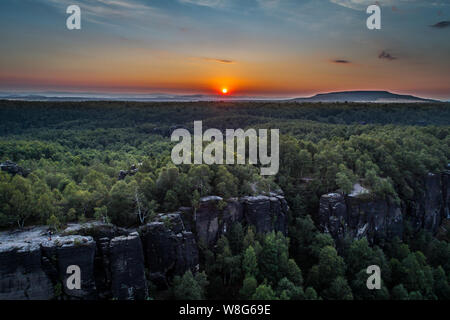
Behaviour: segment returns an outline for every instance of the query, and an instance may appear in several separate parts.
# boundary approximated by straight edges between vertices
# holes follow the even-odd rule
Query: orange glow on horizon
[[[228,89],[227,88],[223,88],[222,91],[223,94],[227,94],[228,93]]]

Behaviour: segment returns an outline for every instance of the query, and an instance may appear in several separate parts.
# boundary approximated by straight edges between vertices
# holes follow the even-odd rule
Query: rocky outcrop
[[[81,299],[144,299],[148,297],[148,280],[160,287],[166,287],[169,280],[176,275],[182,275],[188,270],[197,271],[199,266],[199,240],[212,248],[220,236],[227,233],[235,222],[254,226],[257,232],[269,232],[274,230],[286,233],[286,218],[288,207],[283,196],[276,194],[265,196],[247,197],[230,199],[226,201],[216,196],[202,198],[196,211],[191,208],[181,208],[178,212],[158,215],[155,220],[141,227],[137,230],[120,228],[110,224],[99,222],[92,222],[81,224],[69,224],[66,229],[55,234],[49,240],[46,227],[37,227],[21,231],[0,233],[0,299],[62,299],[66,300]],[[81,272],[81,287],[73,289],[67,286],[67,280],[74,274],[67,269],[71,266],[78,266]]]
[[[80,224],[69,224],[66,229],[61,232],[62,235],[79,235],[92,237],[96,243],[96,253],[94,259],[94,277],[98,296],[102,299],[110,299],[114,297],[114,294],[111,289],[112,283],[112,278],[110,262],[110,249],[109,251],[110,242],[113,238],[127,235],[131,232],[126,229],[117,227],[112,224],[96,221]]]
[[[414,229],[417,231],[424,229],[429,231],[435,233],[440,225],[445,211],[445,195],[447,192],[443,187],[444,185],[442,180],[445,175],[429,173],[424,179],[423,183],[423,187],[418,194],[416,194],[414,201],[410,202],[407,211]]]
[[[222,234],[226,233],[227,231],[234,222],[243,222],[243,207],[241,202],[236,199],[231,199],[226,203],[224,203],[222,198],[217,196],[208,196],[200,199],[200,204],[194,215],[194,222],[198,240],[210,247],[214,245]],[[220,207],[224,205],[224,209]]]
[[[55,237],[51,240],[44,241],[41,245],[42,250],[42,254],[52,262],[57,272],[59,282],[62,286],[63,292],[67,298],[86,299],[95,299],[97,295],[96,287],[94,277],[94,258],[96,250],[95,242],[92,237],[87,237],[77,235],[73,236],[59,236]],[[69,266],[78,266],[81,272],[81,285],[80,289],[74,288],[74,289],[67,287],[67,280],[72,274],[69,270]]]
[[[138,167],[142,164],[140,164],[137,166],[133,164],[129,170],[120,170],[118,177],[118,180],[124,180],[127,176],[131,176],[135,175],[138,171],[139,170]]]
[[[262,233],[273,231],[279,231],[286,235],[287,233],[287,216],[288,206],[286,201],[282,195],[271,194],[270,196],[261,196],[247,197],[243,198],[244,214],[247,224],[255,226],[257,232]]]
[[[323,195],[320,200],[320,207],[318,215],[318,225],[321,230],[330,234],[334,239],[339,241],[348,236],[354,239],[365,237],[372,243],[381,243],[385,239],[397,236],[402,238],[404,221],[408,220],[416,231],[425,230],[436,233],[443,220],[449,218],[449,187],[448,180],[449,174],[447,170],[441,174],[434,174],[430,173],[423,179],[420,191],[415,194],[414,199],[405,202],[401,207],[386,200],[376,199],[368,193],[353,193],[345,197],[339,193],[331,193]]]
[[[288,206],[286,201],[282,195],[272,194],[269,196],[262,195],[228,199],[224,204],[222,197],[213,196],[205,197],[200,199],[200,204],[194,215],[194,222],[198,240],[210,247],[215,244],[222,234],[226,234],[233,224],[238,222],[244,225],[252,225],[258,233],[265,233],[273,231],[280,231],[287,235],[287,216]]]
[[[112,238],[125,235],[128,235],[130,231],[124,228],[118,227],[110,223],[105,223],[97,221],[78,224],[80,223],[72,223],[67,226],[61,233],[61,235],[76,235],[89,236],[97,241],[102,238],[112,239]]]
[[[114,298],[121,299],[143,299],[147,297],[147,282],[145,276],[145,267],[141,240],[137,232],[132,232],[125,236],[114,236],[124,231],[113,226],[100,223],[89,223],[78,225],[73,224],[65,230],[51,239],[47,237],[47,229],[43,227],[37,227],[24,231],[0,233],[0,299],[78,299]],[[78,266],[80,270],[81,287],[73,289],[67,286],[67,280],[73,273],[68,271],[68,266]],[[97,238],[89,236],[70,234],[76,231],[82,233],[96,234]],[[100,236],[110,236],[111,238]]]
[[[443,208],[443,217],[446,219],[450,219],[450,167],[448,170],[443,173],[442,174],[442,191],[444,203]]]
[[[4,244],[0,244],[0,300],[22,300],[26,299],[39,300],[44,300],[51,299],[54,294],[54,289],[52,283],[42,267],[41,260],[41,252],[39,243],[15,242]]]
[[[114,237],[109,243],[108,254],[109,269],[111,276],[111,287],[113,298],[116,298],[120,300],[125,300],[145,299],[148,295],[147,282],[145,276],[144,258],[141,241],[137,231],[127,236]]]
[[[150,278],[157,286],[165,286],[167,279],[174,275],[182,275],[188,270],[195,270],[199,264],[197,244],[193,233],[185,230],[183,222],[179,213],[159,215],[158,220],[147,224],[139,229],[143,244],[144,256],[150,272]]]
[[[319,226],[323,232],[329,233],[337,242],[341,241],[347,236],[357,240],[365,236],[371,243],[380,243],[385,239],[397,236],[401,237],[403,230],[403,222],[402,213],[400,207],[385,200],[372,200],[366,197],[350,196],[346,197],[339,193],[332,193],[321,196],[318,220],[319,218]]]
[[[6,162],[0,163],[0,170],[8,173],[14,175],[18,174],[19,175],[26,177],[30,172],[30,170],[25,169],[19,166],[15,163],[9,160],[4,161]]]

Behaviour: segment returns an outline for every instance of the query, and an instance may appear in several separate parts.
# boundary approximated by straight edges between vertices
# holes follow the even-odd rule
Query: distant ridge
[[[394,102],[400,103],[407,102],[441,102],[437,100],[426,99],[409,95],[404,95],[396,94],[386,91],[345,91],[341,92],[337,92],[323,93],[307,98],[295,98],[290,101],[307,102],[377,102],[375,103]]]
[[[288,98],[282,97],[274,98],[266,97],[236,96],[232,95],[228,96],[195,94],[187,95],[170,94],[164,93],[140,94],[118,94],[96,93],[45,92],[43,93],[0,93],[0,100],[39,101],[71,101],[75,102],[92,101],[125,101],[148,102],[186,102],[209,101],[249,101],[298,102],[360,102],[383,103],[403,103],[426,102],[443,102],[438,100],[426,99],[409,95],[402,95],[396,94],[386,91],[346,91],[340,92],[321,93],[311,97],[303,98]]]

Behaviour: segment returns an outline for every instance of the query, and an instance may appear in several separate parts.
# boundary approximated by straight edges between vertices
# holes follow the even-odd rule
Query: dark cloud
[[[348,64],[352,63],[348,60],[342,59],[335,59],[331,61],[332,63],[341,64]]]
[[[450,21],[441,21],[435,24],[430,26],[430,27],[435,28],[441,29],[445,28],[450,27]]]
[[[389,60],[393,61],[391,60],[395,60],[398,58],[391,55],[391,54],[383,50],[378,56],[379,59],[385,59]]]
[[[231,64],[235,63],[235,61],[227,59],[216,59],[206,58],[206,60],[213,61],[218,63]]]
[[[207,57],[203,57],[199,58],[195,58],[198,59],[206,61],[219,63],[226,64],[232,64],[236,63],[236,61],[228,59],[211,58]]]

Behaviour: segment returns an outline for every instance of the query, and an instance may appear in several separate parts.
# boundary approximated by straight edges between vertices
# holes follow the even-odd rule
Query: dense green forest
[[[260,193],[279,188],[283,190],[290,207],[288,238],[279,233],[258,234],[250,227],[235,224],[227,235],[222,237],[215,248],[201,248],[201,272],[174,278],[171,288],[163,292],[152,289],[152,298],[201,299],[235,298],[240,299],[450,299],[450,246],[445,231],[436,238],[423,230],[417,234],[406,225],[403,239],[394,238],[380,246],[370,246],[366,239],[350,241],[342,248],[337,248],[332,238],[316,229],[315,220],[321,194],[338,190],[348,194],[356,181],[371,190],[371,196],[402,204],[412,200],[421,190],[421,178],[429,172],[438,173],[446,169],[450,160],[450,104],[314,104],[251,102],[145,103],[123,102],[36,102],[0,101],[0,162],[11,160],[31,172],[25,177],[0,172],[0,228],[9,228],[37,224],[48,224],[58,229],[69,222],[99,219],[126,227],[136,226],[151,220],[158,212],[171,212],[182,206],[196,206],[201,196],[218,195],[226,198]],[[203,120],[203,128],[267,128],[280,129],[280,172],[274,177],[260,177],[258,167],[251,165],[173,165],[170,158],[171,149],[170,132],[177,127],[192,128],[194,120]],[[365,286],[367,277],[364,269],[371,264],[382,266],[383,290],[368,291]],[[138,172],[121,180],[117,179],[121,170],[128,170],[133,166],[139,166]],[[137,207],[145,209],[145,218],[136,214]]]

